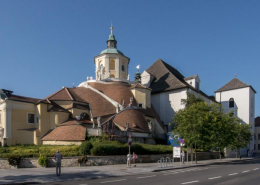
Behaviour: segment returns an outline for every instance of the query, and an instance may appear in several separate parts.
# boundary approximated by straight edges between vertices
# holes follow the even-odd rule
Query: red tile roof
[[[32,98],[30,97],[20,96],[12,94],[7,94],[8,100],[19,101],[21,102],[32,103],[34,104],[38,102],[40,99]]]
[[[98,90],[103,93],[107,96],[119,103],[122,104],[124,100],[126,106],[128,106],[130,102],[130,98],[135,96],[131,93],[130,87],[132,87],[128,84],[119,82],[106,83],[91,82],[87,83],[92,87]],[[137,103],[134,97],[133,101],[133,105],[137,107]]]
[[[120,113],[116,115],[113,121],[115,124],[121,127],[126,128],[126,122],[130,123],[129,124],[129,129],[133,131],[146,132],[150,132],[147,121],[143,113],[135,109],[130,109],[132,110],[127,110]]]
[[[56,128],[42,138],[41,140],[46,141],[84,141],[86,136],[86,128],[80,125],[68,125],[64,126],[60,126]]]

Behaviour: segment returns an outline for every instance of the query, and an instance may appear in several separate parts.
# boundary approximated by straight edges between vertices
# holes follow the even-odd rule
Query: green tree
[[[210,144],[212,148],[217,148],[219,152],[219,157],[221,161],[221,151],[222,151],[234,140],[235,136],[235,131],[234,129],[237,124],[238,124],[238,119],[228,113],[226,113],[226,114],[221,111],[219,111],[219,107],[214,105],[211,105],[212,109],[211,113],[210,111],[211,117],[211,126],[210,139],[211,143]]]
[[[230,149],[236,151],[236,158],[238,155],[238,150],[241,148],[246,147],[249,142],[250,142],[252,135],[252,133],[250,131],[250,126],[247,124],[236,124],[234,128],[234,136],[232,141],[229,146]]]
[[[177,123],[177,128],[173,131],[179,132],[182,138],[184,138],[187,146],[194,146],[195,158],[195,163],[197,163],[197,151],[196,151],[198,146],[205,146],[208,142],[209,144],[210,134],[210,125],[209,118],[208,114],[210,110],[210,107],[204,102],[198,101],[200,102],[193,103],[189,105],[189,106],[182,110],[179,110],[174,117],[174,123]]]

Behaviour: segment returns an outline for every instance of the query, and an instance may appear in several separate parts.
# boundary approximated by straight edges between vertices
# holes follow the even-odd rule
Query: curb
[[[224,161],[214,162],[203,164],[198,164],[183,166],[170,167],[166,168],[166,167],[164,168],[152,170],[152,172],[157,172],[170,170],[179,169],[183,169],[195,167],[200,166],[206,166],[210,165],[219,164],[230,163],[236,161],[248,161],[253,160],[253,158],[250,158],[246,159],[241,159],[230,161]]]

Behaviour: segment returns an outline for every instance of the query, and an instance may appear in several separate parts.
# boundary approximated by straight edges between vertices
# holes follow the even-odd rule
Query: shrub
[[[89,141],[85,141],[80,145],[79,150],[80,154],[83,155],[88,155],[92,152],[89,151],[93,148],[93,144]]]
[[[38,164],[41,166],[47,167],[49,162],[48,157],[46,156],[39,155],[41,156],[38,158]]]
[[[22,156],[16,155],[9,155],[8,159],[9,165],[16,166],[18,166],[22,158],[20,157]]]
[[[84,156],[80,156],[78,159],[78,163],[86,163],[88,160],[86,155]]]
[[[99,145],[95,145],[94,148],[91,149],[91,154],[94,155],[98,156],[113,155],[126,155],[128,150],[128,147],[124,145],[105,144],[97,144]]]

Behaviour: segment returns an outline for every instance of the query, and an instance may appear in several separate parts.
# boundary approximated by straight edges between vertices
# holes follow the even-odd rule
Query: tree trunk
[[[196,142],[195,144],[195,164],[197,164],[197,155],[196,146]]]
[[[221,160],[221,149],[219,147],[219,152],[220,162]]]

